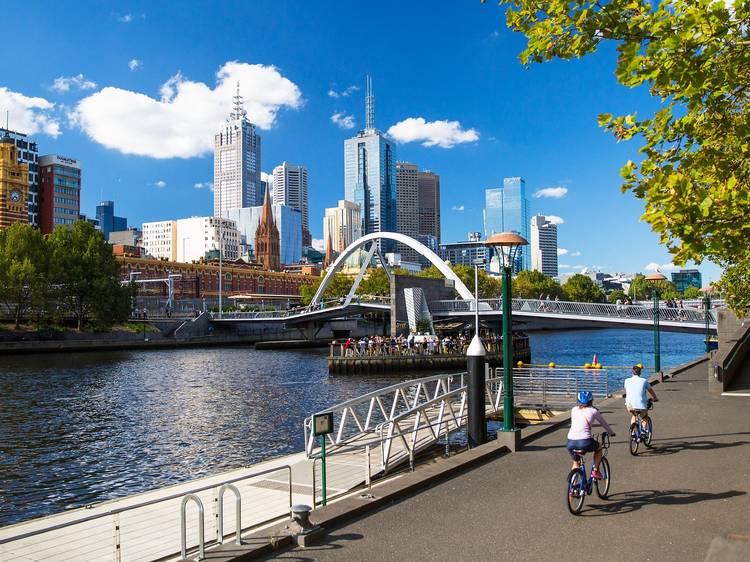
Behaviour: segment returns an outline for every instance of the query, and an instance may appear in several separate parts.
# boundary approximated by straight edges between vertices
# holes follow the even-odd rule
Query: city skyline
[[[10,129],[29,123],[41,154],[66,154],[80,161],[86,172],[81,193],[81,211],[90,216],[99,200],[113,200],[132,225],[165,218],[211,215],[212,136],[229,110],[237,80],[263,84],[272,94],[264,102],[250,86],[241,90],[262,137],[266,173],[283,160],[305,164],[316,181],[309,208],[311,234],[322,248],[322,218],[326,207],[333,207],[343,194],[342,142],[362,126],[363,75],[373,74],[378,90],[378,123],[395,138],[398,157],[441,175],[442,242],[462,241],[467,231],[480,230],[484,189],[498,185],[503,177],[524,176],[531,201],[530,213],[562,218],[560,274],[587,267],[618,271],[643,271],[651,264],[670,272],[670,256],[639,217],[643,210],[641,202],[619,192],[618,170],[636,151],[626,143],[618,144],[596,127],[596,112],[636,110],[653,104],[646,96],[617,86],[608,67],[614,54],[606,51],[588,60],[523,69],[516,59],[524,40],[504,29],[502,11],[489,5],[457,7],[438,4],[433,15],[411,5],[402,9],[433,24],[429,35],[460,26],[462,30],[455,44],[431,50],[422,45],[426,30],[397,49],[401,23],[386,31],[380,14],[362,25],[381,34],[383,53],[366,54],[352,62],[336,62],[341,49],[352,44],[354,34],[345,27],[363,8],[343,5],[331,15],[283,2],[260,2],[241,17],[227,19],[224,6],[200,22],[186,14],[170,21],[164,8],[135,3],[127,7],[133,17],[123,23],[105,7],[84,3],[69,10],[11,10],[9,24],[29,28],[29,54],[40,61],[31,68],[13,64],[0,85],[0,109],[10,109]],[[62,45],[50,31],[56,24],[79,19],[81,10],[90,15],[89,40],[103,47],[92,53],[79,44]],[[298,12],[298,35],[314,42],[312,52],[294,50],[271,16],[292,9]],[[115,130],[122,117],[111,107],[115,102],[133,114],[145,136],[154,122],[165,129],[161,139],[133,138],[138,131]],[[191,99],[205,102],[182,126],[185,133],[181,143],[172,125],[162,122],[164,109],[177,113]],[[228,19],[241,20],[249,35],[261,33],[252,47],[220,40],[218,21],[233,28],[240,25]],[[424,63],[409,76],[388,66],[401,52]],[[315,37],[312,32],[323,23],[345,30],[330,37]],[[717,266],[700,265],[707,282],[718,277]],[[183,36],[196,36],[199,29],[206,34],[194,51]],[[190,135],[207,121],[208,135],[201,139]],[[451,80],[435,70],[439,67],[454,74]],[[538,88],[547,82],[556,84],[552,91]],[[310,72],[312,56],[320,63]],[[143,106],[130,105],[137,96]],[[181,38],[165,43],[172,34]],[[503,87],[509,79],[515,88]]]

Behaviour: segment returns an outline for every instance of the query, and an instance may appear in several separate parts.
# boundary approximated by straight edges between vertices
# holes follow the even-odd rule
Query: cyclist
[[[594,421],[598,422],[612,438],[616,435],[598,410],[593,407],[593,394],[589,391],[580,391],[577,396],[577,405],[571,409],[571,428],[568,433],[566,446],[573,460],[572,470],[580,468],[573,450],[581,450],[587,452],[594,452],[594,468],[591,475],[595,478],[601,478],[598,471],[602,453],[599,442],[592,437],[591,428]]]
[[[645,429],[648,418],[648,406],[646,393],[650,394],[654,402],[659,401],[648,380],[641,378],[642,367],[639,365],[632,366],[632,376],[624,381],[624,386],[626,393],[625,399],[627,411],[631,414],[631,426],[635,423],[637,414],[641,411],[642,415],[641,422]]]

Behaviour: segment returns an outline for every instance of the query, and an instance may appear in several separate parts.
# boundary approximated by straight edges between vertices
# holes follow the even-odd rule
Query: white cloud
[[[570,256],[573,257],[577,257],[581,255],[581,253],[580,251],[577,251],[570,253]]]
[[[90,80],[86,79],[82,73],[80,73],[76,76],[67,77],[61,76],[55,79],[52,86],[49,88],[59,93],[64,93],[70,91],[71,87],[75,87],[81,90],[88,90],[96,88],[97,84]]]
[[[0,108],[7,111],[10,118],[9,124],[11,129],[30,135],[41,132],[55,138],[61,134],[59,120],[53,114],[55,104],[41,97],[29,97],[17,92],[11,91],[4,87],[0,87]]]
[[[274,125],[279,111],[284,108],[299,108],[303,102],[299,88],[273,66],[232,61],[224,64],[217,72],[215,87],[188,79],[178,73],[167,80],[160,89],[161,99],[155,99],[145,94],[114,87],[106,87],[80,101],[70,116],[72,122],[78,125],[90,138],[106,147],[123,153],[158,158],[190,158],[212,152],[214,135],[230,112],[238,81],[249,120],[262,129],[269,129]]]
[[[567,194],[568,190],[566,187],[559,186],[557,187],[553,187],[543,188],[536,191],[533,195],[536,198],[562,198]]]
[[[564,269],[568,269],[572,267],[571,265],[567,264],[559,264],[558,267]]]
[[[557,250],[557,254],[558,256],[562,256],[568,254],[568,250],[564,248],[558,248]]]
[[[650,262],[643,268],[647,271],[651,271],[654,272],[658,271],[663,273],[675,270],[677,267],[671,262],[663,264],[659,264],[655,262]]]
[[[142,61],[138,59],[134,58],[128,62],[128,66],[131,71],[135,71],[141,68],[142,64]]]
[[[439,146],[443,148],[451,148],[457,144],[475,142],[479,139],[479,133],[474,129],[463,130],[459,121],[441,120],[428,122],[422,117],[410,117],[388,128],[388,134],[396,140],[403,143],[414,142],[420,142],[424,147]]]
[[[465,210],[465,206],[464,205],[461,205],[457,206],[453,206],[452,209],[453,211],[462,212]]]
[[[265,181],[266,182],[270,185],[272,186],[273,184],[274,178],[272,174],[270,173],[262,172],[261,170],[261,181]]]
[[[159,180],[155,182],[154,181],[154,186],[161,189],[162,188],[166,187],[167,183],[163,180]]]
[[[558,225],[564,223],[564,221],[561,217],[554,215],[545,215],[547,220],[554,224]]]
[[[205,181],[207,182],[200,182],[194,183],[194,188],[197,189],[206,189],[206,188],[212,191],[213,191],[214,186],[213,182],[209,181]]]
[[[122,22],[123,23],[131,23],[134,19],[133,15],[131,14],[126,14],[118,16],[118,21]]]
[[[320,252],[324,252],[325,250],[325,241],[322,239],[317,239],[313,238],[312,241],[312,247],[316,250]]]
[[[355,127],[355,123],[353,115],[345,115],[344,113],[340,113],[336,112],[331,117],[331,122],[335,124],[342,129],[351,129]]]
[[[359,87],[355,85],[352,85],[341,91],[337,91],[332,88],[328,91],[328,96],[335,99],[338,99],[342,97],[349,97],[353,92],[359,91]]]

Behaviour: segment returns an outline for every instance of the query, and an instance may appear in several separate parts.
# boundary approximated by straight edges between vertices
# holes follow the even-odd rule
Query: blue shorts
[[[572,450],[581,450],[587,452],[593,452],[598,450],[600,446],[599,442],[596,439],[591,438],[587,439],[583,439],[573,440],[568,439],[566,447],[570,453],[571,457],[576,457]]]

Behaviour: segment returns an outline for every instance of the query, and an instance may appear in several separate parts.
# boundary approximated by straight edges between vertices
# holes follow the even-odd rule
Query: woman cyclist
[[[602,454],[599,442],[592,437],[591,428],[593,422],[598,422],[612,438],[616,435],[597,409],[593,407],[593,394],[589,391],[580,391],[577,396],[577,405],[571,409],[571,428],[567,436],[568,441],[566,446],[573,459],[572,469],[580,468],[573,451],[578,450],[589,452],[594,452],[594,469],[591,475],[595,478],[599,478],[598,470]]]

